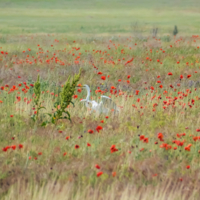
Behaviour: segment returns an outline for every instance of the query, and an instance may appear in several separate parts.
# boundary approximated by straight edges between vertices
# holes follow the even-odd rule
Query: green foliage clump
[[[36,98],[35,97],[34,102],[38,107],[40,96],[41,91],[40,88],[40,77],[38,74],[37,80],[34,85],[34,91]]]
[[[176,36],[178,34],[178,30],[176,24],[174,28],[173,35]]]
[[[72,101],[72,97],[74,94],[76,87],[77,84],[80,78],[80,74],[81,70],[80,69],[79,74],[75,74],[74,78],[71,84],[70,83],[70,77],[71,79],[70,75],[69,77],[65,85],[64,85],[63,89],[61,93],[61,109],[64,110],[70,103],[74,103]]]
[[[64,110],[68,107],[68,106],[71,102],[74,106],[74,104],[72,101],[73,96],[76,88],[76,86],[80,78],[81,73],[81,69],[79,70],[79,74],[75,74],[75,75],[73,79],[71,84],[70,79],[71,77],[69,76],[67,81],[64,86],[61,92],[61,97],[58,101],[54,103],[54,108],[59,109],[53,114],[48,113],[48,114],[51,118],[51,122],[54,124],[60,119],[67,119],[71,121],[71,117],[69,112]],[[46,126],[47,123],[50,123],[48,122],[47,121],[42,123],[42,126]],[[63,116],[63,114],[67,114],[67,116]]]
[[[41,107],[40,97],[41,91],[40,85],[41,87],[40,81],[40,77],[38,74],[37,80],[34,85],[34,90],[35,96],[34,101],[36,110],[36,114],[32,115],[31,118],[33,119],[34,123],[38,118],[39,113],[40,109],[44,108],[46,107]]]

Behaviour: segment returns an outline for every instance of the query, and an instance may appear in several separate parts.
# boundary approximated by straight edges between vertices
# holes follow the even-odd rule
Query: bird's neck
[[[86,100],[89,100],[90,95],[90,91],[88,89]]]

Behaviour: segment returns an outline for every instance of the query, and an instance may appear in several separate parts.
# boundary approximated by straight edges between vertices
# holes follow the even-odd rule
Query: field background
[[[198,35],[200,30],[200,0],[100,0],[47,0],[40,1],[0,0],[0,182],[0,199],[8,200],[15,199],[59,200],[68,199],[127,200],[131,199],[138,200],[194,200],[199,199],[200,193],[200,166],[199,162],[200,156],[200,116],[199,112],[200,102],[200,82],[199,78],[200,68],[200,39]],[[76,90],[73,99],[75,106],[70,105],[67,109],[71,115],[72,122],[65,120],[60,120],[56,125],[50,124],[45,127],[41,127],[41,123],[50,118],[45,113],[55,113],[57,109],[54,104],[60,97],[60,93],[69,75],[76,75],[81,67],[83,69],[79,83],[90,85],[92,99],[99,101],[101,94],[110,96],[120,110],[120,115],[109,113],[107,117],[103,114],[99,116],[87,110],[80,100],[86,96],[85,88],[80,91]],[[41,80],[41,95],[40,100],[46,109],[41,111],[35,124],[30,116],[35,116],[34,89],[30,84],[34,84],[39,73]],[[177,36],[173,37],[173,29],[177,24],[179,32]],[[158,33],[156,37],[152,37],[153,28],[158,28]],[[115,145],[118,151],[111,153],[111,145]],[[103,126],[99,133],[96,126]],[[162,138],[158,138],[158,133],[162,133]],[[102,175],[98,177],[97,173],[103,171]],[[95,132],[90,134],[90,128]],[[77,144],[81,148],[74,148]]]
[[[159,27],[159,33],[166,34],[171,34],[175,25],[177,25],[182,35],[187,34],[195,34],[199,32],[200,15],[199,11],[200,7],[200,2],[197,0],[144,0],[124,0],[126,1],[118,0],[83,0],[85,1],[77,0],[48,0],[44,1],[16,0],[2,0],[0,3],[0,34],[17,34],[40,33],[48,33],[79,34],[93,34],[97,35],[102,34],[130,34],[133,30],[132,25],[137,22],[141,26],[141,31],[148,34],[151,32],[153,27]]]

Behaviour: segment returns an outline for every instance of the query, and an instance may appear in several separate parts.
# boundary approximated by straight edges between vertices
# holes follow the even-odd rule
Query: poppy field
[[[131,37],[123,37],[119,36],[111,40],[107,38],[88,44],[81,40],[68,40],[64,38],[57,39],[53,35],[41,36],[31,35],[25,39],[33,47],[24,49],[20,52],[10,52],[1,47],[0,53],[1,71],[0,116],[1,132],[0,139],[1,151],[0,155],[1,175],[1,194],[6,199],[13,195],[25,198],[32,194],[36,198],[50,187],[52,192],[48,198],[54,199],[54,195],[64,195],[62,188],[70,188],[67,194],[69,199],[76,198],[80,195],[86,198],[93,198],[96,194],[100,200],[105,194],[109,200],[114,193],[114,198],[120,198],[124,195],[128,198],[129,193],[136,195],[147,195],[144,191],[149,190],[148,195],[161,195],[160,191],[165,191],[166,195],[181,196],[188,199],[198,194],[200,145],[199,104],[199,75],[200,71],[199,36],[195,35],[188,37],[170,37],[170,42],[162,41],[162,39],[149,37],[144,41]],[[101,95],[110,96],[119,109],[119,113],[114,113],[111,108],[108,114],[101,114],[91,113],[80,100],[86,98],[86,89],[76,86],[72,99],[74,105],[70,104],[66,109],[71,114],[71,121],[67,119],[61,119],[56,122],[43,125],[43,122],[51,118],[46,113],[54,114],[60,105],[53,105],[58,102],[68,76],[78,74],[81,68],[80,80],[77,82],[77,86],[89,84],[91,91],[91,99],[98,101]],[[35,89],[38,75],[40,75],[40,96],[41,108],[36,122],[32,119],[37,113]],[[19,185],[24,185],[23,196],[20,191]]]
[[[149,32],[153,24],[146,25],[143,32],[139,31],[137,26],[131,34],[131,28],[124,24],[128,15],[133,16],[141,15],[141,21],[147,20],[153,14],[147,13],[143,17],[139,12],[133,15],[130,9],[121,20],[114,20],[118,9],[122,6],[122,10],[133,4],[127,0],[125,5],[117,1],[112,11],[103,13],[107,22],[92,11],[93,7],[80,8],[82,4],[76,4],[80,16],[85,16],[87,9],[95,16],[86,22],[88,28],[79,30],[78,18],[74,17],[75,23],[67,21],[67,28],[57,21],[66,15],[73,19],[74,12],[64,13],[59,5],[52,1],[47,1],[31,3],[20,1],[16,5],[12,0],[5,3],[0,2],[0,15],[5,20],[0,25],[0,157],[0,198],[4,200],[14,199],[19,200],[29,199],[38,200],[86,199],[109,200],[119,199],[150,200],[192,200],[200,198],[200,169],[200,116],[199,112],[200,104],[200,36],[190,32],[197,32],[198,28],[195,19],[191,22],[189,32],[184,32],[186,28],[178,26],[179,33],[174,37],[173,32],[173,24],[171,32],[166,32],[172,23],[161,22],[168,11],[164,10],[158,23],[163,29],[156,36]],[[106,113],[99,113],[94,111],[91,106],[87,107],[85,102],[80,102],[88,96],[84,84],[90,87],[90,101],[94,100],[99,103],[102,95],[109,97],[116,107],[107,107],[110,111]],[[175,16],[179,17],[176,22],[183,23],[179,15],[188,4],[185,0]],[[15,19],[11,19],[6,12],[9,6]],[[42,14],[47,21],[43,19],[36,26],[37,18]],[[195,18],[190,7],[188,18]],[[94,9],[103,8],[100,2],[94,1],[98,3]],[[55,14],[59,18],[49,16],[49,11]],[[95,25],[98,20],[105,25]],[[145,9],[138,3],[136,8]],[[33,20],[22,20],[24,16]],[[38,12],[38,4],[43,11]],[[153,16],[149,21],[153,21],[157,18]],[[71,8],[75,4],[69,1]],[[154,8],[149,5],[152,13]],[[29,13],[26,8],[32,8]],[[6,27],[5,22],[11,25]],[[120,22],[125,25],[118,26]],[[94,36],[89,36],[94,31]],[[16,24],[16,29],[12,23]]]

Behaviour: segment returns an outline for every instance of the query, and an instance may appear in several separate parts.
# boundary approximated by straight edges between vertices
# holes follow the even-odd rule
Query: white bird
[[[78,87],[82,87],[86,88],[87,92],[87,96],[86,99],[82,99],[81,102],[85,102],[86,107],[90,107],[89,104],[93,105],[91,107],[91,112],[95,111],[99,113],[108,113],[110,110],[110,108],[105,108],[104,104],[104,100],[108,99],[111,102],[108,104],[111,104],[112,100],[111,98],[103,95],[101,97],[101,102],[99,103],[95,102],[97,101],[91,100],[93,101],[89,100],[90,96],[90,89],[88,85],[82,85],[84,86],[80,86]],[[116,105],[113,106],[115,107],[114,110],[116,110]]]

